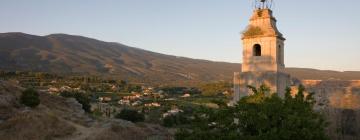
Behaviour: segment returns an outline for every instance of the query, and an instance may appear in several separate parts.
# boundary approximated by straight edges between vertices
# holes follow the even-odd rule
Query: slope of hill
[[[14,82],[9,81],[5,82],[0,80],[0,140],[47,140],[51,139],[64,140],[105,140],[117,140],[140,139],[138,140],[152,139],[156,138],[162,140],[171,139],[172,135],[164,128],[158,125],[145,123],[139,124],[135,124],[124,120],[116,119],[109,119],[101,120],[95,119],[88,114],[86,114],[82,108],[81,104],[72,98],[65,98],[58,96],[51,95],[47,93],[40,92],[40,105],[35,108],[28,108],[21,104],[19,100],[23,88],[19,86]]]
[[[300,78],[298,79],[319,80],[360,80],[360,71],[347,71],[341,72],[337,71],[325,70],[321,70],[305,68],[286,68],[286,72],[295,77]]]
[[[118,43],[105,42],[84,37],[61,34],[56,34],[45,36],[37,36],[20,33],[6,33],[0,35],[0,69],[9,70],[40,71],[59,73],[84,73],[115,77],[139,81],[172,83],[177,82],[193,82],[219,80],[229,80],[234,70],[240,68],[239,64],[224,63],[193,59],[173,56],[156,53],[136,48],[129,47]]]
[[[201,82],[207,82],[223,80],[232,81],[233,72],[240,71],[240,64],[236,63],[217,62],[173,56],[152,52],[112,42],[105,42],[85,37],[62,34],[55,34],[44,36],[38,36],[21,33],[2,33],[0,36],[0,69],[12,71],[18,70],[23,71],[36,71],[49,72],[61,74],[67,74],[74,73],[98,75],[109,77],[131,80],[135,82],[178,84],[185,84],[189,85]],[[294,76],[301,79],[340,79],[345,80],[360,79],[360,72],[345,72],[323,71],[308,69],[303,69],[291,68],[286,70]]]

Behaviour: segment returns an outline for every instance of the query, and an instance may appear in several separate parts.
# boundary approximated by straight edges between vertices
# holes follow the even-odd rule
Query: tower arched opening
[[[257,44],[256,43],[253,47],[253,56],[261,56],[261,45]]]

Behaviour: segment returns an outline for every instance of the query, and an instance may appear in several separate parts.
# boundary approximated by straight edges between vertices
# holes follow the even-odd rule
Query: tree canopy
[[[20,102],[25,105],[29,107],[35,108],[36,107],[40,104],[40,102],[39,93],[35,90],[31,88],[29,88],[22,92],[20,99]]]
[[[60,93],[60,96],[67,98],[74,98],[82,105],[82,109],[86,112],[91,112],[91,109],[90,100],[89,96],[84,93],[78,92],[73,92],[65,91]]]
[[[280,98],[277,94],[270,94],[269,88],[265,86],[262,86],[258,89],[250,87],[254,92],[254,94],[250,96],[242,98],[235,106],[229,107],[225,107],[218,109],[203,108],[196,113],[194,115],[189,127],[179,129],[175,136],[177,140],[233,140],[237,139],[254,140],[315,140],[324,140],[328,139],[324,131],[327,124],[321,114],[313,110],[314,101],[312,93],[305,97],[304,92],[304,87],[300,86],[297,94],[293,97],[290,89],[286,89],[286,94],[284,99]]]

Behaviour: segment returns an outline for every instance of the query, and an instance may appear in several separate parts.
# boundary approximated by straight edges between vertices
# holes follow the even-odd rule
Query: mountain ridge
[[[198,84],[203,82],[222,81],[231,81],[233,76],[233,72],[240,71],[241,67],[241,63],[220,62],[169,55],[132,47],[116,42],[107,42],[78,35],[71,35],[59,33],[42,36],[27,34],[19,32],[11,32],[9,33],[0,33],[0,70],[6,70],[37,71],[65,74],[76,73],[98,75],[106,77],[117,78],[138,82],[146,83],[186,85]],[[326,71],[302,68],[287,68],[286,71],[295,77],[302,79],[308,79],[310,78],[324,80],[328,79],[351,80],[356,80],[360,79],[360,72],[348,72]]]

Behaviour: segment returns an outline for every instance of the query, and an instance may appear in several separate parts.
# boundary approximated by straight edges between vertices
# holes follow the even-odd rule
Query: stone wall
[[[329,135],[332,140],[360,140],[360,81],[330,81],[308,80],[303,80],[302,83],[306,88],[308,92],[316,92],[315,97],[317,101],[316,108],[314,109],[324,112],[329,123],[330,123],[327,131]]]
[[[280,72],[273,72],[270,71],[266,72],[247,72],[235,73],[234,78],[234,97],[233,102],[237,102],[241,97],[248,96],[252,94],[252,92],[247,86],[259,87],[264,84],[265,85],[269,87],[272,93],[278,93],[281,98],[282,96],[283,98],[286,87],[291,85],[291,82],[290,75]]]

